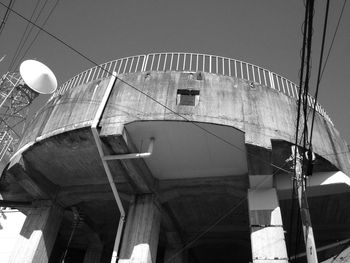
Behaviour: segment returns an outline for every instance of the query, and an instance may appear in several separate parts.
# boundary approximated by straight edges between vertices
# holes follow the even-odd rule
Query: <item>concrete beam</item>
[[[103,201],[108,200],[115,200],[109,184],[99,184],[97,185],[93,184],[88,185],[70,186],[65,187],[61,187],[57,195],[57,200],[59,200],[65,207],[75,205],[81,202],[86,202],[94,200],[94,201],[99,200]],[[127,194],[131,191],[127,185],[127,182],[122,184],[118,184],[117,187],[120,196],[123,200],[127,201],[131,201],[132,197],[131,193]]]
[[[271,174],[267,175],[259,175],[249,176],[249,180],[250,188],[253,189],[259,189],[272,188],[273,186],[273,175]]]
[[[161,203],[169,202],[170,200],[184,196],[195,196],[215,194],[222,194],[224,193],[228,195],[233,196],[240,198],[246,195],[246,189],[248,188],[248,184],[247,175],[231,176],[225,176],[219,177],[181,179],[163,180],[159,181],[159,198]]]
[[[1,191],[0,196],[0,200],[4,202],[31,202],[33,199],[33,197],[26,191],[19,186],[21,188],[20,191],[14,191],[11,189],[4,189],[0,184]],[[6,205],[0,205],[1,206],[8,206]],[[10,207],[18,207],[13,205],[13,206]]]
[[[332,172],[321,172],[315,173],[311,176],[309,176],[307,183],[307,193],[309,197],[327,195],[346,193],[350,192],[350,177],[344,173],[340,171],[336,171]],[[274,183],[281,199],[290,199],[290,193],[293,187],[291,175],[283,174],[279,174],[281,175],[275,176]]]
[[[157,180],[153,176],[143,159],[125,159],[119,161],[126,172],[127,178],[130,184],[138,194],[149,193],[155,192],[156,188]],[[132,141],[132,140],[124,126],[121,124],[115,136],[101,137],[102,141],[111,148],[113,152],[112,154],[123,154],[134,153],[139,152],[137,148]],[[118,160],[114,160],[108,162],[115,162]]]
[[[271,174],[273,173],[273,168],[271,165],[271,149],[271,142],[269,141],[266,142],[268,147],[267,148],[258,146],[257,145],[249,144],[246,140],[247,160],[248,168],[248,172],[250,176],[254,175]],[[245,136],[246,135],[245,139],[247,140],[247,136],[249,137],[246,132]],[[255,131],[256,127],[254,127]],[[264,137],[265,141],[266,137]],[[254,134],[254,131],[253,133],[250,134]]]
[[[48,179],[37,172],[33,171],[29,174],[27,171],[30,169],[26,163],[22,155],[18,154],[11,162],[8,169],[7,173],[10,174],[7,176],[12,176],[15,181],[27,192],[35,199],[54,199],[57,192],[59,188],[48,180]]]

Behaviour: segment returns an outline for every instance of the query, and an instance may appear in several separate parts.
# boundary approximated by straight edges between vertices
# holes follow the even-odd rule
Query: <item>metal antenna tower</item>
[[[0,82],[0,160],[2,160],[6,154],[9,156],[16,150],[22,135],[29,111],[29,106],[38,95],[38,93],[34,91],[25,84],[19,72],[11,73],[8,72],[1,77]]]

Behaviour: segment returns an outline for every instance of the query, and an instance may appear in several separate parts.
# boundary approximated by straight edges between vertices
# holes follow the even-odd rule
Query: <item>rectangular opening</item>
[[[177,92],[177,104],[180,105],[191,106],[195,106],[198,99],[197,99],[200,93],[200,91],[198,90],[182,89],[178,89]]]

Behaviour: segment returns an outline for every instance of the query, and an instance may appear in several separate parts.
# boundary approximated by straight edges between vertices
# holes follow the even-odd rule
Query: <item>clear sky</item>
[[[300,54],[302,34],[301,28],[304,16],[304,5],[302,0],[175,0],[60,0],[56,8],[44,28],[71,45],[98,63],[102,63],[110,60],[127,56],[154,52],[175,51],[194,52],[225,56],[242,60],[264,67],[282,75],[297,83],[300,66]],[[349,71],[350,37],[349,31],[350,19],[350,7],[346,6],[340,26],[320,87],[320,101],[344,138],[350,143],[350,125],[349,119],[350,100]],[[23,59],[36,59],[48,65],[55,73],[60,84],[84,70],[94,66],[49,36],[42,32]],[[0,57],[7,55],[0,64],[0,74],[6,73],[27,23],[12,13],[0,38]],[[317,73],[326,0],[316,1],[313,46],[312,81],[314,85]],[[326,50],[328,50],[344,0],[331,0]],[[25,16],[29,18],[37,0],[17,0],[13,8]],[[56,0],[48,0],[47,5],[38,21],[41,24]],[[0,17],[2,18],[6,10],[0,5]],[[7,4],[10,0],[0,0],[3,3]]]

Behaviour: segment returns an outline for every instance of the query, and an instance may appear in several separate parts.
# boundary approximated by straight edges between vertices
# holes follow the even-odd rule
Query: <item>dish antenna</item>
[[[20,66],[20,74],[24,82],[33,90],[38,93],[43,94],[50,94],[54,92],[57,88],[57,80],[54,74],[47,66],[42,63],[35,60],[27,60],[22,62]]]
[[[0,78],[0,160],[4,158],[9,158],[17,148],[24,131],[28,116],[29,116],[29,106],[39,94],[51,94],[57,89],[57,81],[55,76],[51,70],[45,65],[40,62],[33,60],[25,60],[20,66],[19,72],[7,73]]]

